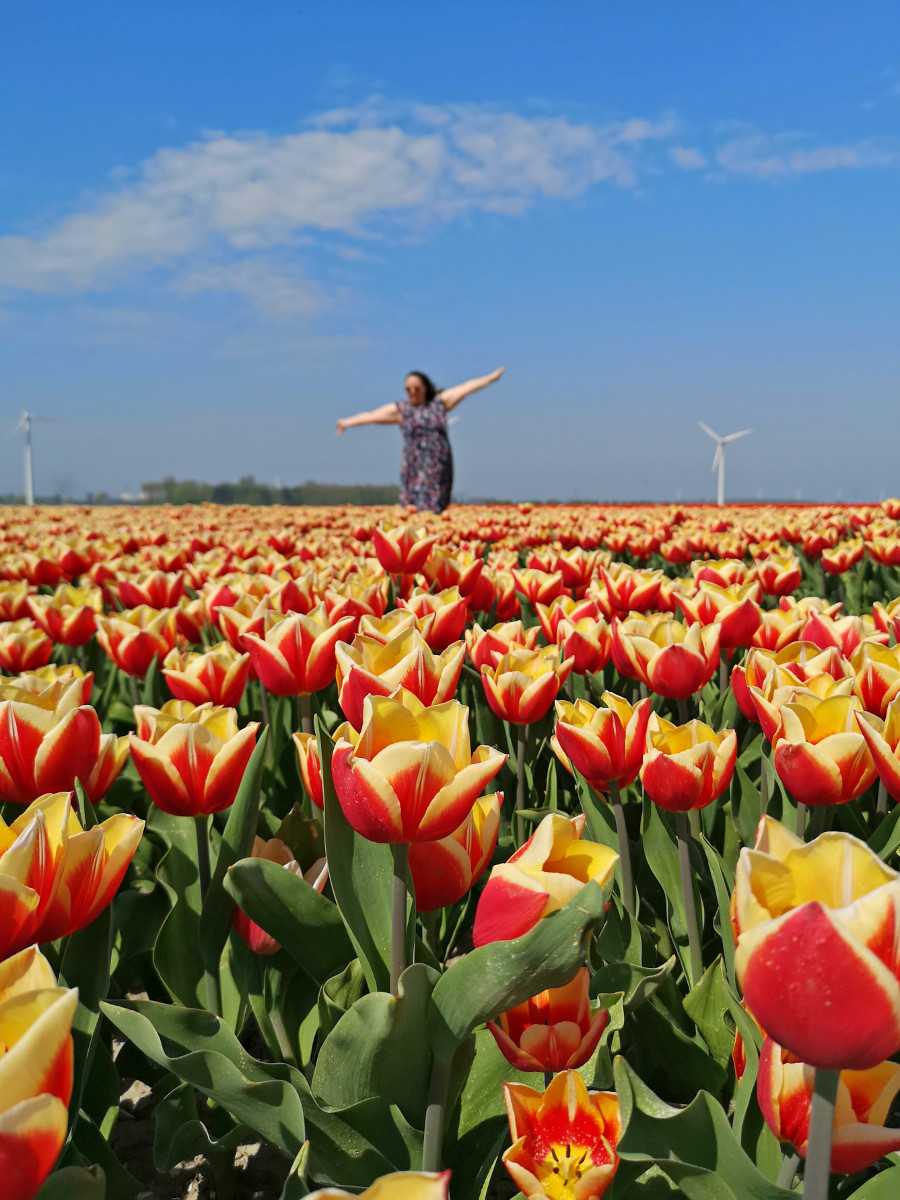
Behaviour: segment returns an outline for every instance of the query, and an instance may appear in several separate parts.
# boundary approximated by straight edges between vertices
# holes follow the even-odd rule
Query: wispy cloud
[[[188,272],[173,281],[173,286],[182,293],[225,292],[244,297],[261,315],[276,320],[298,317],[316,316],[331,305],[331,297],[316,282],[311,280],[299,268],[277,267],[261,258],[251,257],[226,265],[208,265]]]
[[[900,145],[880,139],[870,138],[855,143],[812,146],[798,134],[786,133],[773,136],[756,131],[749,131],[727,141],[718,148],[716,158],[717,165],[730,174],[765,180],[830,171],[882,168],[900,165]]]
[[[665,137],[673,118],[653,122],[639,118],[600,125],[579,124],[562,117],[534,117],[463,106],[398,110],[377,96],[360,107],[323,113],[301,132],[288,135],[214,133],[180,148],[163,148],[132,172],[117,171],[111,187],[78,211],[36,235],[0,237],[0,286],[53,294],[114,286],[135,269],[192,269],[178,285],[184,290],[229,289],[272,311],[304,313],[320,306],[322,297],[295,279],[275,279],[280,300],[265,301],[267,263],[240,259],[277,247],[295,247],[302,237],[327,232],[359,237],[426,221],[448,221],[468,210],[519,213],[540,198],[571,197],[602,181],[625,187],[635,184],[639,147],[643,141]],[[194,269],[194,258],[213,254],[233,260],[222,267]]]
[[[694,147],[674,146],[668,150],[669,157],[676,166],[683,170],[696,170],[704,168],[707,164],[707,158],[701,151]]]

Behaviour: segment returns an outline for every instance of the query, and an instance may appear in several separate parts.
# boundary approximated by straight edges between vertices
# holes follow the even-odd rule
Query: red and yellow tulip
[[[453,697],[465,657],[465,648],[462,642],[452,644],[439,655],[434,655],[417,628],[412,627],[384,643],[359,634],[351,644],[339,643],[336,647],[336,671],[340,706],[347,720],[357,729],[361,726],[364,700],[367,695],[391,695],[399,686],[411,692],[426,705],[442,703]]]
[[[301,878],[316,891],[321,893],[328,879],[327,863],[324,857],[315,861],[307,871],[303,872],[289,847],[278,837],[265,840],[256,835],[251,851],[250,857],[254,859],[264,859],[278,864],[291,873]],[[278,952],[280,945],[275,939],[247,916],[241,908],[235,907],[232,918],[233,926],[241,938],[254,953],[263,956],[269,956]]]
[[[900,1088],[900,1065],[888,1061],[864,1070],[844,1070],[840,1072],[835,1106],[830,1169],[832,1174],[854,1174],[871,1166],[887,1154],[900,1150],[900,1128],[886,1128],[884,1124]],[[779,1141],[791,1144],[801,1158],[806,1158],[814,1083],[814,1069],[767,1037],[760,1053],[757,1081],[757,1095],[764,1120]]]
[[[522,1084],[504,1084],[504,1094],[513,1145],[504,1153],[502,1160],[514,1182],[529,1200],[592,1200],[603,1195],[612,1182],[618,1165],[616,1149],[620,1131],[619,1108],[615,1092],[589,1092],[577,1070],[566,1070],[556,1076],[542,1094]]]
[[[876,778],[876,767],[865,738],[854,717],[860,710],[856,697],[832,696],[822,700],[809,693],[797,693],[793,701],[782,704],[780,729],[773,743],[773,763],[780,780],[795,799],[807,805],[833,805],[845,803],[862,795]]]
[[[590,881],[595,880],[604,886],[612,879],[618,856],[610,847],[581,839],[585,821],[584,815],[570,818],[552,812],[541,821],[531,838],[505,862],[494,867],[479,899],[473,930],[473,942],[477,946],[518,937],[526,933],[544,917],[560,908],[571,899]]]
[[[306,732],[296,732],[291,735],[298,755],[298,764],[304,787],[314,805],[322,810],[324,806],[323,784],[321,773],[321,765],[317,741],[314,734]]]
[[[468,893],[484,872],[493,855],[497,840],[503,793],[480,797],[459,827],[446,837],[435,841],[415,842],[409,846],[409,865],[414,887],[416,907],[420,912],[431,912],[455,903]]]
[[[561,660],[555,647],[538,647],[534,650],[512,648],[493,667],[485,665],[481,669],[481,677],[488,703],[497,716],[516,725],[527,725],[539,720],[546,714],[572,669],[575,659]]]
[[[249,653],[237,653],[228,642],[224,641],[202,652],[189,652],[173,649],[164,659],[162,673],[174,698],[198,704],[209,702],[216,706],[235,707],[239,704],[245,688],[250,666]]]
[[[361,732],[357,733],[347,722],[338,729],[332,763],[333,784],[347,819],[356,830],[371,841],[397,844],[446,838],[460,826],[483,790],[504,764],[508,756],[484,745],[471,752],[467,708],[454,700],[427,708],[412,694],[401,689],[392,697],[368,696],[364,702]]]
[[[57,588],[53,596],[30,596],[28,602],[30,613],[33,619],[54,643],[75,646],[86,644],[94,634],[97,613],[102,612],[103,604],[101,590],[94,588],[78,588],[65,584]]]
[[[607,691],[602,696],[605,707],[596,707],[584,699],[556,702],[557,721],[551,744],[557,756],[568,770],[575,768],[595,790],[605,792],[612,781],[624,788],[636,778],[643,760],[651,705],[649,697],[632,706],[623,698]]]
[[[866,844],[845,833],[826,833],[806,844],[770,817],[762,818],[754,847],[742,849],[737,866],[731,912],[736,944],[735,967],[747,1008],[768,1035],[809,1065],[829,1070],[873,1068],[900,1049],[900,948],[895,932],[900,924],[900,875],[883,863]]]
[[[78,1000],[77,990],[58,987],[52,970],[41,954],[32,947],[0,963],[0,1175],[4,1200],[33,1200],[56,1162],[65,1141],[68,1122],[68,1104],[72,1093],[74,1056],[71,1029]]]
[[[306,1200],[448,1200],[450,1171],[437,1173],[409,1171],[392,1173],[379,1178],[361,1193],[352,1194],[337,1188],[320,1189],[309,1194]]]
[[[504,1056],[514,1068],[523,1071],[557,1072],[582,1066],[592,1055],[609,1020],[609,1011],[598,1005],[592,1008],[589,997],[590,971],[583,966],[568,983],[560,987],[547,989],[500,1015],[497,1019],[486,1023]]]
[[[141,838],[144,822],[133,816],[117,814],[90,829],[83,830],[72,807],[72,794],[66,791],[39,797],[8,826],[0,817],[0,960],[34,942],[49,942],[89,925],[111,900],[119,886]]]
[[[429,556],[437,538],[436,534],[428,534],[426,526],[397,525],[384,521],[376,525],[372,531],[372,544],[379,562],[385,571],[392,575],[413,575],[421,570]]]
[[[253,668],[265,688],[277,696],[292,696],[316,692],[331,684],[335,673],[335,647],[356,625],[356,618],[350,615],[329,626],[325,606],[323,602],[308,614],[292,613],[286,616],[267,610],[260,633],[242,632],[241,640],[250,657]]]
[[[653,802],[669,812],[684,812],[700,809],[713,802],[727,788],[733,774],[737,755],[737,736],[734,730],[724,730],[718,733],[697,719],[678,726],[654,715],[648,731],[648,746],[640,771],[641,780],[647,794]]]
[[[118,667],[127,674],[139,677],[145,676],[154,658],[161,662],[174,646],[176,634],[175,610],[156,610],[142,605],[137,608],[120,612],[113,616],[96,615],[96,638],[107,657]]]
[[[612,625],[612,654],[617,667],[626,674],[641,681],[653,692],[669,699],[685,699],[701,689],[712,677],[719,663],[720,626],[716,624],[704,626],[694,624],[687,627],[675,620],[662,620],[655,622],[631,620],[626,625],[614,619]]]
[[[22,619],[0,623],[0,669],[15,674],[33,671],[46,665],[49,661],[53,651],[53,643],[49,636],[28,617]]]
[[[198,817],[223,810],[233,803],[246,767],[253,752],[258,723],[253,722],[238,730],[236,710],[228,708],[209,709],[201,719],[174,722],[154,743],[134,734],[130,735],[132,760],[151,799],[160,809],[171,814]]]

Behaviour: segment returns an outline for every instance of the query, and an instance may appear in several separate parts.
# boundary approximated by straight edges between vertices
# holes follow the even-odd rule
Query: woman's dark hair
[[[430,403],[438,393],[438,389],[428,375],[420,371],[411,371],[407,373],[406,378],[413,376],[419,379],[422,383],[425,390],[425,403]]]

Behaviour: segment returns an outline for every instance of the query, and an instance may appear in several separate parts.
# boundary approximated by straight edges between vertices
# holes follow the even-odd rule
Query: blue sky
[[[503,382],[466,402],[452,431],[460,496],[626,499],[712,498],[712,444],[696,425],[755,431],[728,449],[727,493],[743,497],[864,500],[900,493],[895,431],[900,403],[900,22],[895,3],[533,3],[478,4],[169,2],[147,4],[37,2],[6,8],[0,23],[0,460],[5,492],[21,485],[21,435],[12,432],[22,408],[61,422],[34,427],[37,492],[131,491],[158,478],[390,481],[396,478],[401,440],[395,428],[352,430],[336,441],[333,419],[398,397],[406,370],[422,368],[446,385],[506,364]]]

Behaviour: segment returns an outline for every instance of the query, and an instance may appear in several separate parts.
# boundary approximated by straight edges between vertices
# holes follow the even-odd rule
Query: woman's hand
[[[336,425],[335,436],[340,436],[344,431],[346,427],[346,423],[344,419],[336,419]]]
[[[500,367],[494,371],[490,374],[489,379],[491,383],[496,382],[502,376],[505,371],[505,367]]]

